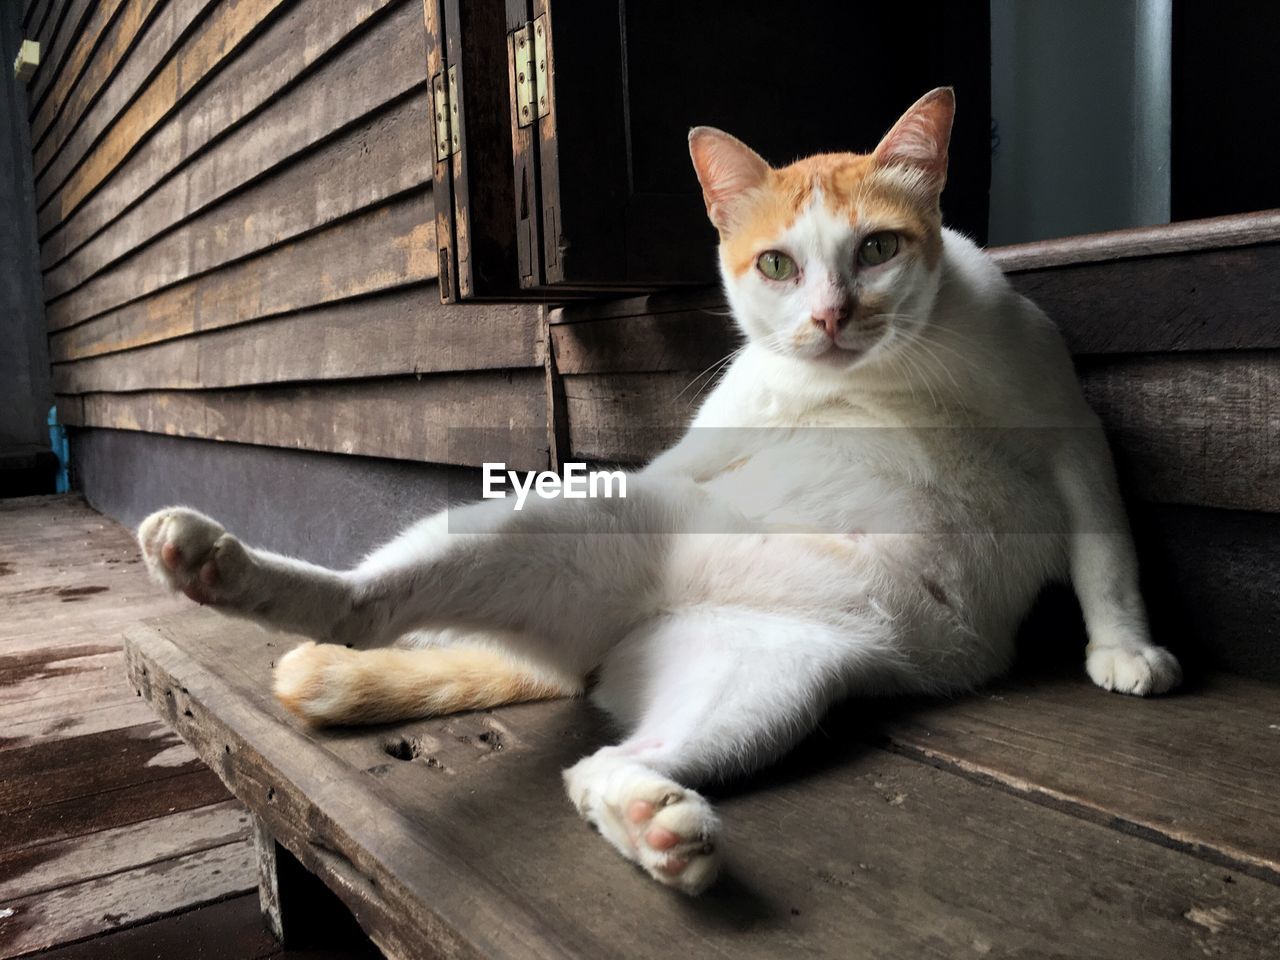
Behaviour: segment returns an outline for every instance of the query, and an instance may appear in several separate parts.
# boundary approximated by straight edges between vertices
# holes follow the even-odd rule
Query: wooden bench
[[[197,610],[134,628],[125,643],[129,676],[138,689],[257,816],[264,908],[278,931],[307,922],[305,897],[289,897],[299,879],[294,858],[337,893],[388,957],[846,957],[1087,956],[1096,958],[1273,957],[1280,955],[1280,687],[1224,674],[1204,679],[1182,694],[1147,701],[1102,693],[1080,671],[1027,672],[990,690],[950,701],[849,705],[836,711],[795,755],[772,771],[719,792],[728,832],[726,876],[705,896],[692,901],[662,889],[616,855],[577,816],[563,795],[559,771],[602,742],[600,718],[582,700],[533,704],[371,729],[312,732],[300,727],[269,694],[271,664],[296,641]]]

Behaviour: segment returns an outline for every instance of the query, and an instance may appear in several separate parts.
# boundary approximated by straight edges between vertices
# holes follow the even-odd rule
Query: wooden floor
[[[270,957],[367,956],[366,950],[283,951],[267,932],[259,914],[256,865],[247,814],[218,779],[153,712],[125,679],[121,632],[140,620],[180,609],[147,579],[131,534],[70,496],[0,501],[0,958],[34,955],[46,960],[97,957],[150,957],[243,960]]]

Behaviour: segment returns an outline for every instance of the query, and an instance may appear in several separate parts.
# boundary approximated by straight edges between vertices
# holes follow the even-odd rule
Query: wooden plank
[[[42,53],[48,53],[69,9],[73,4],[73,0],[51,0],[31,31],[24,34],[26,38],[33,39],[39,43]],[[48,68],[43,55],[40,62],[37,66],[31,82],[34,82]]]
[[[50,279],[46,283],[46,320],[50,329],[63,329],[188,279],[257,253],[389,200],[431,181],[422,134],[427,122],[425,94],[419,93],[371,117],[320,148],[166,233],[163,239],[133,253],[68,293]]]
[[[60,115],[68,100],[68,96],[76,86],[94,54],[98,51],[99,45],[115,26],[115,16],[128,6],[125,0],[102,0],[94,4],[79,36],[71,47],[66,61],[45,86],[48,95],[34,111],[31,121],[31,141],[34,146],[39,145],[53,120]]]
[[[251,844],[236,842],[41,894],[9,901],[4,908],[13,912],[0,921],[0,958],[14,957],[61,943],[115,930],[250,890],[256,885],[256,869]]]
[[[430,190],[415,193],[274,248],[258,256],[184,282],[71,329],[51,333],[50,356],[56,363],[121,350],[433,279],[436,267]]]
[[[86,243],[90,245],[63,267],[47,274],[50,295],[70,289],[129,251],[262,175],[267,170],[412,88],[421,78],[411,66],[414,35],[388,32],[404,16],[381,0],[316,10],[315,1],[290,8],[153,133],[146,146],[124,162],[107,183],[42,243],[42,263],[47,269]],[[383,66],[376,74],[370,64]]]
[[[58,222],[62,221],[134,151],[146,136],[184,100],[203,84],[222,62],[235,56],[243,45],[248,43],[280,6],[283,0],[243,0],[236,4],[217,4],[204,22],[164,65],[123,112],[107,133],[59,188],[56,195],[46,193],[50,201],[38,212],[38,227],[42,237]]]
[[[125,929],[106,933],[78,943],[57,946],[39,954],[39,960],[101,960],[104,956],[122,960],[155,960],[159,958],[181,958],[197,943],[201,960],[283,960],[279,946],[267,931],[261,921],[256,892],[237,896]],[[332,954],[322,953],[316,955],[316,960],[345,960],[346,955],[340,951]]]
[[[552,323],[550,331],[557,366],[563,376],[612,372],[702,371],[728,356],[744,341],[723,304],[717,313],[714,308],[692,309],[633,316],[616,316],[593,321]]]
[[[69,423],[274,446],[461,465],[500,461],[520,469],[545,469],[547,463],[545,409],[541,369],[493,374],[437,375],[422,379],[367,381],[325,388],[297,387],[232,391],[156,392],[84,395],[84,413]]]
[[[1137,496],[1150,501],[1276,512],[1280,509],[1280,363],[1275,353],[1244,352],[1173,357],[1143,356],[1097,359],[1081,364],[1082,385],[1087,398],[1106,425],[1129,486]]]
[[[133,691],[118,692],[113,688],[108,691],[95,692],[92,706],[84,705],[84,696],[78,697],[72,705],[60,698],[24,702],[13,707],[13,712],[25,717],[8,724],[0,741],[0,751],[22,748],[76,737],[117,730],[147,722],[151,716],[146,706]],[[47,711],[35,708],[49,708],[49,716],[36,715]]]
[[[869,749],[853,737],[815,738],[785,765],[720,802],[731,831],[727,879],[690,909],[607,850],[559,795],[559,769],[599,742],[598,720],[585,704],[565,700],[338,736],[304,731],[284,722],[266,687],[271,650],[252,641],[243,627],[202,612],[133,632],[129,640],[130,674],[196,749],[219,769],[271,831],[345,898],[379,944],[392,955],[416,955],[430,949],[456,956],[604,956],[664,957],[693,943],[739,957],[816,956],[949,957],[996,951],[1023,956],[1067,948],[1073,955],[1134,958],[1176,956],[1211,947],[1236,956],[1267,957],[1280,934],[1280,888],[1265,882],[890,753]],[[404,736],[448,753],[447,768],[388,758],[384,744]],[[458,738],[490,723],[503,731],[503,752],[482,751]],[[190,693],[171,703],[164,692],[182,686]]]
[[[95,833],[83,838],[64,840],[11,852],[0,857],[0,902],[25,897],[231,843],[249,841],[250,815],[234,799],[196,809]]]
[[[166,779],[200,769],[200,762],[172,732],[154,721],[134,727],[72,738],[53,744],[43,744],[0,752],[0,806],[11,815],[152,781]]]
[[[28,110],[32,116],[45,101],[54,78],[60,75],[65,68],[64,62],[69,51],[82,36],[97,0],[70,0],[57,30],[46,47],[42,45],[40,63],[36,74],[28,84]]]
[[[80,77],[73,85],[64,86],[60,77],[55,93],[36,116],[32,123],[33,167],[37,176],[43,172],[51,159],[62,147],[118,71],[131,62],[135,43],[145,36],[159,10],[164,6],[164,0],[126,0],[121,13],[103,37],[101,45]],[[154,67],[163,51],[153,47],[139,50],[133,69],[139,71],[145,66]],[[144,76],[140,71],[135,77],[140,83]],[[122,99],[116,103],[116,111],[124,104]],[[49,115],[52,110],[57,110],[56,116]],[[113,93],[106,96],[114,98],[119,96]]]
[[[700,379],[697,370],[684,372],[607,374],[563,377],[570,446],[573,459],[629,463],[645,462],[670,446],[683,435],[696,410],[700,391],[712,389],[711,376]]]
[[[110,59],[112,68],[99,91],[86,100],[76,124],[57,125],[66,131],[63,139],[51,135],[33,156],[37,207],[47,207],[57,190],[126,112],[141,90],[162,73],[167,59],[202,22],[214,5],[214,0],[166,0],[161,7],[138,11],[137,32],[118,36]],[[56,204],[48,210],[60,219]],[[48,231],[41,227],[41,237]]]
[[[1280,703],[1280,688],[1242,678],[1218,676],[1198,682],[1184,694],[1150,700],[1105,696],[1082,676],[1001,685],[992,695],[977,695],[941,704],[913,705],[885,723],[884,734],[896,750],[970,777],[989,779],[1014,792],[1105,824],[1121,823],[1132,830],[1280,883],[1280,733],[1275,726]]]
[[[246,325],[222,329],[123,352],[57,365],[53,369],[55,390],[61,394],[169,389],[196,389],[469,370],[532,367],[540,361],[535,308],[520,305],[442,306],[434,284],[425,284],[351,301],[346,301]]]
[[[1273,280],[1280,268],[1280,244],[1226,249],[1214,249],[1034,270],[1009,275],[1015,288],[1039,304],[1059,325],[1073,354],[1098,354],[1260,349],[1280,349],[1280,291]]]
[[[72,798],[52,804],[16,812],[0,812],[0,852],[68,838],[81,837],[113,827],[149,820],[160,816],[224,801],[230,794],[212,771],[202,768],[187,773],[150,780],[101,793]]]
[[[1083,235],[991,248],[990,254],[1006,272],[1065,266],[1071,264],[1104,262],[1119,259],[1280,242],[1280,210],[1265,210],[1257,212]]]

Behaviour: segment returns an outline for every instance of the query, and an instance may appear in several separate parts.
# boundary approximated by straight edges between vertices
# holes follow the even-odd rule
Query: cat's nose
[[[811,312],[811,322],[820,328],[834,341],[840,330],[847,324],[849,317],[849,308],[847,303],[841,303],[816,309]]]

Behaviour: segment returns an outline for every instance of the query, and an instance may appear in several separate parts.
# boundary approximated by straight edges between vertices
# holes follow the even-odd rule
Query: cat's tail
[[[574,696],[582,692],[584,682],[533,666],[494,649],[471,645],[435,646],[418,649],[384,648],[356,650],[337,645],[305,642],[286,654],[275,666],[274,693],[287,709],[313,725],[368,724],[420,718],[514,703]]]

